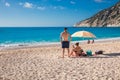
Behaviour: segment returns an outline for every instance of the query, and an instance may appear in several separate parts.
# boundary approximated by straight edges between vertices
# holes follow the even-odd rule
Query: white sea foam
[[[60,44],[59,42],[40,42],[32,41],[34,42],[29,42],[15,43],[8,43],[10,44],[6,43],[8,44],[4,43],[0,44],[0,50],[11,49],[16,49],[21,48],[32,47],[45,46],[53,45]]]
[[[31,41],[33,42],[29,42],[15,43],[9,43],[7,42],[0,44],[0,50],[9,49],[15,49],[20,48],[33,47],[46,46],[56,45],[60,45],[62,43],[58,42],[44,42],[46,41],[41,42]],[[95,42],[104,42],[113,41],[120,40],[120,37],[116,37],[118,38],[109,38],[99,39],[95,39]],[[72,41],[72,43],[80,42],[81,43],[86,43],[87,41],[88,40],[84,40],[80,41]],[[10,42],[10,41],[9,40],[9,42]]]

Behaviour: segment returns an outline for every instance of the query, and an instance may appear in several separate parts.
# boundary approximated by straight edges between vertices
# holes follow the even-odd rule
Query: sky
[[[112,6],[113,5],[120,0],[0,0],[0,27],[18,27],[16,26],[21,27],[42,27],[47,26],[47,27],[66,26],[72,26],[76,23],[80,21],[90,17],[100,11],[107,8]]]

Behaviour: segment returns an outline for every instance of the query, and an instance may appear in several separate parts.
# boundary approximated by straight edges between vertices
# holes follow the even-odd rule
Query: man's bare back
[[[70,41],[68,39],[70,35],[68,32],[62,32],[61,35],[62,41]]]

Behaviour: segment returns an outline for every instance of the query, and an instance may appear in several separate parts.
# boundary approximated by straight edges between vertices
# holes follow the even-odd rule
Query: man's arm
[[[72,38],[70,34],[69,33],[70,39],[71,42],[72,40]]]
[[[62,32],[60,35],[60,41],[62,44]]]

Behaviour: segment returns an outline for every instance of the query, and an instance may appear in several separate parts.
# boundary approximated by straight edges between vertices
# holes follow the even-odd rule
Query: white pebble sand
[[[67,52],[66,50],[66,55],[64,59],[59,57],[62,55],[62,50],[60,45],[56,45],[43,47],[39,47],[27,48],[19,49],[5,50],[1,50],[0,53],[0,80],[120,80],[120,41],[112,41],[108,42],[103,42],[91,44],[80,44],[80,45],[85,51],[90,49],[93,53],[98,50],[102,50],[105,51],[103,55],[98,55],[90,57],[71,58],[68,58],[67,56]]]

